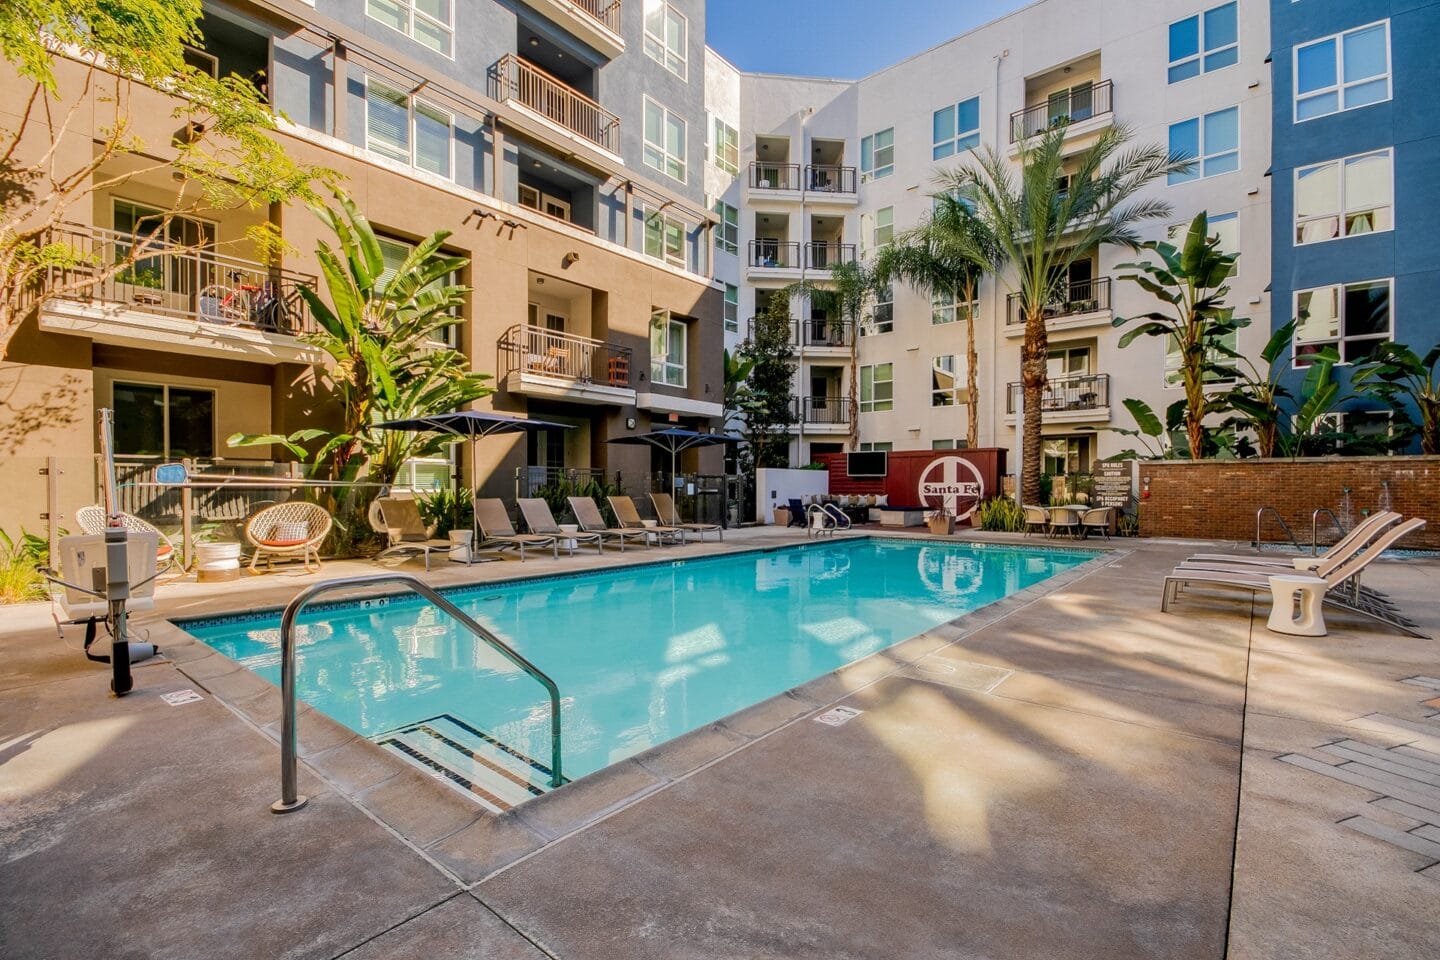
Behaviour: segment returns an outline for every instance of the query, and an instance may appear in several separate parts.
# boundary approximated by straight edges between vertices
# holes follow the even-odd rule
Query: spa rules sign
[[[977,468],[967,460],[952,455],[934,460],[926,467],[919,480],[918,493],[921,504],[931,509],[942,509],[956,517],[957,521],[963,521],[971,515],[983,498],[984,492],[983,478]]]

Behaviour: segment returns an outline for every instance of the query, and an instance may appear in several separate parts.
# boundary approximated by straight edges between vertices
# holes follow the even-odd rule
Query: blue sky
[[[707,42],[743,70],[856,79],[1022,6],[1028,0],[715,0],[707,5]]]

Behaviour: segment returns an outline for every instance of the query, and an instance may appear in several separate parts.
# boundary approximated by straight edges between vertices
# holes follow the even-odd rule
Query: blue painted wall
[[[1273,206],[1272,283],[1272,327],[1283,325],[1293,315],[1294,291],[1334,283],[1393,277],[1392,337],[1423,354],[1440,340],[1440,140],[1440,56],[1436,52],[1436,38],[1440,36],[1440,3],[1435,0],[1271,0],[1274,112],[1272,159]],[[1295,168],[1387,147],[1394,148],[1394,230],[1301,246],[1294,245],[1294,174]],[[1299,123],[1294,123],[1294,46],[1388,18],[1390,22],[1392,100]],[[1375,401],[1348,401],[1347,409],[1374,409]]]

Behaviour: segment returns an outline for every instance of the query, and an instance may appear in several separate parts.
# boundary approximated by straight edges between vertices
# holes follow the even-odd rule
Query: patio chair
[[[387,539],[387,547],[374,557],[377,561],[396,555],[420,555],[424,558],[425,568],[429,572],[431,552],[449,553],[450,542],[433,537],[433,525],[427,525],[420,514],[418,502],[412,498],[382,497],[375,501],[382,529]]]
[[[554,536],[534,534],[520,534],[514,529],[507,510],[500,498],[476,498],[475,503],[475,519],[481,533],[481,541],[475,549],[480,550],[492,547],[503,549],[512,547],[518,549],[521,561],[524,562],[526,547],[550,547],[554,558],[558,559],[559,540]]]
[[[586,544],[595,546],[598,553],[603,554],[603,536],[598,532],[579,531],[575,532],[564,532],[555,520],[547,502],[541,498],[518,498],[517,502],[521,510],[524,521],[531,534],[545,536],[553,536],[559,541],[567,541],[572,544]],[[570,556],[574,556],[574,545],[568,548]]]
[[[789,521],[786,527],[795,526],[804,528],[807,524],[806,519],[806,508],[803,504],[801,498],[788,498],[787,505],[789,513]]]
[[[269,506],[254,514],[246,524],[242,535],[254,550],[249,567],[253,572],[262,557],[267,561],[267,568],[273,568],[274,558],[300,557],[307,572],[317,571],[322,567],[318,551],[332,529],[333,519],[322,507],[306,501],[290,501]]]
[[[824,512],[834,520],[836,529],[841,530],[850,530],[853,524],[850,516],[844,509],[833,503],[826,502],[820,505]]]
[[[1053,506],[1048,509],[1049,523],[1049,530],[1052,536],[1058,536],[1061,531],[1067,532],[1072,538],[1079,538],[1083,530],[1081,515],[1081,509],[1073,506]]]
[[[647,527],[640,517],[632,499],[627,496],[609,496],[607,499],[618,521],[623,528],[644,529],[649,533],[656,535],[657,540],[662,543],[667,541],[685,545],[685,532],[683,528],[659,524]]]
[[[1026,538],[1037,531],[1047,536],[1050,536],[1050,526],[1049,515],[1044,507],[1036,506],[1022,506],[1025,522],[1025,534]]]
[[[568,498],[568,503],[582,531],[599,534],[602,538],[618,542],[622,553],[627,541],[638,542],[648,546],[649,537],[646,531],[621,527],[613,528],[606,524],[596,502],[590,497],[573,496]]]
[[[1081,513],[1079,518],[1082,537],[1087,536],[1092,529],[1101,532],[1105,540],[1109,540],[1109,530],[1111,525],[1112,507],[1096,507],[1085,510]]]
[[[1317,567],[1315,580],[1324,584],[1323,602],[1397,628],[1417,637],[1424,637],[1414,622],[1399,614],[1391,604],[1377,601],[1364,593],[1353,589],[1364,569],[1402,538],[1426,525],[1423,518],[1411,518],[1383,533],[1360,552],[1330,566],[1322,573]],[[1270,590],[1272,574],[1262,568],[1253,572],[1236,568],[1223,569],[1185,566],[1181,565],[1165,578],[1162,595],[1161,611],[1168,612],[1169,605],[1179,598],[1185,586],[1198,585],[1241,590],[1252,593]]]
[[[723,527],[717,523],[683,522],[680,518],[677,507],[672,496],[668,494],[650,493],[649,497],[661,521],[684,530],[696,532],[703,543],[705,532],[716,532],[719,540],[723,541]]]
[[[1193,555],[1185,561],[1186,564],[1219,563],[1257,567],[1271,567],[1287,570],[1313,570],[1327,559],[1344,558],[1356,552],[1384,530],[1401,521],[1402,515],[1392,511],[1382,511],[1371,515],[1355,526],[1337,542],[1316,556],[1295,555],[1269,556],[1206,553]]]
[[[154,533],[157,537],[156,566],[157,574],[165,571],[172,566],[180,568],[180,557],[173,544],[158,528],[141,518],[125,513],[120,514],[121,525],[128,531],[137,532]],[[82,533],[94,535],[103,534],[107,526],[107,518],[103,506],[92,505],[79,508],[75,515],[75,519]]]

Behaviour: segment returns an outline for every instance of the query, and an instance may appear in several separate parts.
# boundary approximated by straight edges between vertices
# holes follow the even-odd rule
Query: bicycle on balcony
[[[246,282],[241,271],[233,270],[226,275],[230,283],[212,283],[201,289],[198,299],[199,315],[205,319],[278,331],[284,329],[285,305],[277,281],[267,280],[258,283]]]

